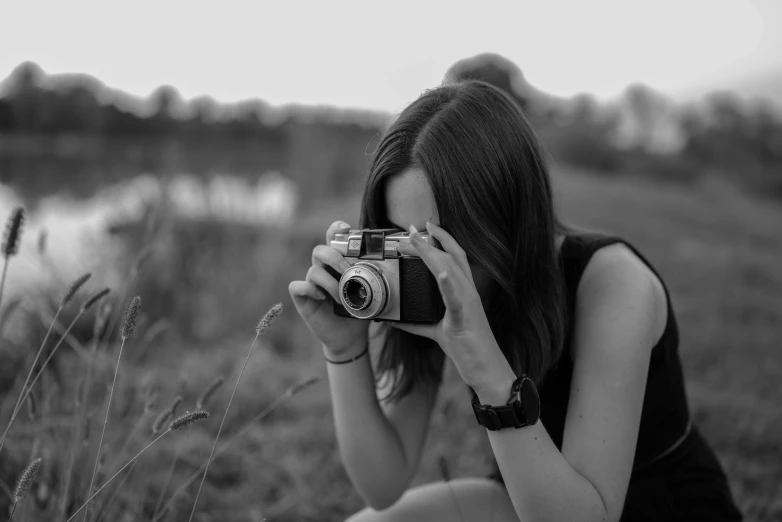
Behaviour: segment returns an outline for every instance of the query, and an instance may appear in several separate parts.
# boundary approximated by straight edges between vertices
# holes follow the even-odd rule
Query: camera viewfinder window
[[[384,233],[371,233],[370,236],[368,246],[368,253],[375,254],[382,256],[384,247]]]
[[[365,232],[362,243],[362,255],[359,257],[373,259],[384,259],[384,232]]]

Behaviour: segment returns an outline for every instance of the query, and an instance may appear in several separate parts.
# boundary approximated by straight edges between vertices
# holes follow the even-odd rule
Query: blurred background
[[[560,215],[573,226],[619,234],[634,244],[659,268],[671,292],[682,335],[681,352],[693,415],[725,466],[738,502],[750,521],[782,518],[782,407],[782,232],[782,4],[777,0],[672,0],[649,2],[396,2],[378,7],[360,2],[221,3],[136,1],[132,4],[12,1],[0,4],[0,217],[21,205],[26,211],[19,254],[9,259],[0,312],[0,427],[7,425],[31,363],[69,283],[87,271],[93,276],[59,317],[44,347],[48,355],[73,319],[77,319],[33,390],[39,405],[15,420],[0,456],[0,511],[6,514],[16,477],[33,457],[44,458],[39,479],[15,515],[20,520],[57,520],[83,503],[98,449],[107,393],[118,359],[117,322],[132,295],[142,296],[138,332],[122,354],[98,478],[106,479],[148,442],[147,424],[179,394],[184,413],[216,376],[227,380],[209,399],[212,418],[186,432],[162,439],[102,493],[89,517],[96,520],[187,520],[198,487],[185,481],[205,462],[259,318],[277,301],[287,306],[251,356],[220,436],[232,445],[212,462],[194,520],[340,520],[363,507],[339,462],[326,382],[302,391],[259,422],[255,416],[302,378],[326,375],[321,355],[290,301],[287,284],[305,275],[312,250],[334,219],[357,225],[363,178],[383,130],[408,103],[446,78],[479,77],[507,91],[521,103],[546,146]],[[440,479],[437,460],[444,457],[454,478],[487,473],[493,456],[483,430],[475,424],[459,375],[450,366],[416,484]],[[95,378],[81,432],[74,431],[74,397],[88,361],[94,360]],[[103,287],[111,287],[109,327],[95,329],[97,308],[77,317],[80,301]]]

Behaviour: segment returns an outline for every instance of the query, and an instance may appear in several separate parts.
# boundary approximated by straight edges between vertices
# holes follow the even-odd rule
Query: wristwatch
[[[473,395],[472,406],[478,423],[493,432],[507,427],[519,428],[537,423],[540,415],[540,401],[536,385],[530,378],[523,374],[514,381],[511,387],[510,397],[505,406],[499,406],[481,405],[477,395]]]

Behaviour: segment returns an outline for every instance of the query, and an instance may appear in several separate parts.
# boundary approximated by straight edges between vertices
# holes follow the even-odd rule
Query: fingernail
[[[427,229],[434,228],[440,228],[439,226],[429,221],[428,220],[426,224],[427,228]]]
[[[418,231],[415,226],[411,224],[409,230],[410,235],[417,234],[418,234]]]
[[[351,225],[343,221],[338,225],[342,228],[351,228]]]
[[[342,272],[344,272],[350,268],[350,264],[346,261],[344,260],[339,263],[339,268],[340,268]]]

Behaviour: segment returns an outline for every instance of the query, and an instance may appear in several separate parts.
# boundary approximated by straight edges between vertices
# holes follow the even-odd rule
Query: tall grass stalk
[[[13,506],[8,520],[11,522],[18,502],[25,497],[40,469],[42,460],[40,457],[30,462],[19,478],[13,495]]]
[[[0,334],[1,336],[9,319],[13,312],[17,310],[22,301],[20,297],[17,296],[13,298],[2,312],[0,312]]]
[[[209,400],[224,381],[224,376],[219,376],[209,383],[198,398],[196,402],[196,409],[202,409]]]
[[[12,211],[8,219],[2,246],[2,253],[4,257],[4,261],[2,275],[0,279],[0,304],[2,303],[2,299],[7,272],[9,259],[18,253],[19,246],[24,218],[24,208],[20,207],[16,207]]]
[[[166,479],[162,488],[158,496],[153,514],[153,518],[156,515],[161,504],[163,497],[172,477],[175,466],[179,456],[179,449],[178,445],[175,449],[175,453],[168,471]],[[155,421],[152,426],[152,432],[157,433],[165,419],[169,416],[175,415],[175,411],[182,399],[181,396],[177,396],[169,409],[163,411]],[[198,399],[200,400],[197,402],[196,409],[201,409],[207,401]]]
[[[324,379],[320,377],[309,377],[291,386],[287,389],[273,402],[258,413],[252,418],[238,431],[219,447],[215,454],[215,458],[224,452],[240,437],[246,433],[258,423],[269,415],[280,406],[300,392],[317,383]],[[164,515],[178,495],[183,491],[200,475],[201,471],[205,469],[207,464],[205,463],[191,474],[179,487],[171,496],[161,508],[159,513],[153,516],[152,522],[158,522]]]
[[[158,435],[165,425],[171,419],[176,418],[176,411],[182,400],[182,396],[176,396],[170,405],[157,415],[150,427],[150,436]],[[125,475],[122,480],[113,491],[108,500],[101,504],[96,515],[96,520],[101,520],[101,515],[105,507],[110,504],[113,499],[120,490],[122,486],[131,476],[135,468],[135,463]],[[118,458],[122,457],[130,442],[133,440],[138,428],[142,426],[147,419],[146,415],[147,411],[146,408],[143,414],[140,416],[130,434],[126,439],[122,447],[116,454]],[[203,410],[202,406],[197,406],[195,410]],[[110,467],[114,467],[113,461]],[[145,440],[150,440],[147,436]]]
[[[155,518],[161,506],[162,500],[169,485],[179,456],[179,445],[175,449],[174,456],[170,466],[163,486],[159,494],[152,517]]]
[[[140,416],[137,419],[132,428],[123,442],[122,445],[118,451],[114,452],[116,459],[121,459],[125,453],[128,447],[134,439],[139,430],[145,423],[148,419],[147,412],[142,412]],[[109,467],[114,467],[116,464],[116,460],[112,460]]]
[[[100,504],[95,515],[95,520],[103,520],[103,514],[106,507],[110,505],[118,493],[133,473],[139,460],[135,460],[128,471],[124,474],[122,478],[105,501]],[[149,440],[148,436],[145,441],[145,442]]]
[[[148,444],[142,449],[99,488],[96,492],[89,496],[85,502],[65,521],[69,522],[75,518],[77,514],[81,511],[110,483],[123,471],[134,462],[148,449],[163,437],[172,431],[176,431],[182,429],[197,420],[204,419],[209,417],[209,413],[204,411],[196,411],[184,415],[175,421],[171,422],[167,430],[162,433]]]
[[[191,522],[197,505],[198,499],[210,465],[221,431],[240,381],[249,359],[253,352],[259,336],[266,331],[273,321],[281,312],[283,307],[282,303],[278,303],[271,308],[263,317],[256,328],[256,335],[251,345],[240,372],[229,400],[215,438],[198,491],[195,498],[189,519],[189,522]]]
[[[160,319],[154,323],[148,328],[146,330],[143,337],[138,344],[136,351],[135,349],[136,355],[135,360],[141,360],[145,355],[154,340],[162,334],[169,330],[171,326],[170,322],[166,319]]]
[[[22,391],[14,407],[12,414],[12,422],[23,400],[22,395],[28,384],[35,367],[56,322],[61,312],[76,292],[92,275],[87,273],[76,280],[72,283],[65,295],[61,300],[54,317],[50,324],[46,334],[41,344],[22,387]],[[0,440],[0,452],[1,452],[8,429],[10,429],[10,422],[8,427]]]
[[[64,297],[58,311],[50,325],[48,332],[41,345],[34,361],[30,369],[29,373],[13,411],[11,418],[0,440],[0,452],[1,452],[7,435],[20,409],[23,402],[27,397],[44,371],[47,365],[80,317],[96,302],[109,293],[109,289],[103,289],[92,296],[85,301],[76,315],[46,359],[42,364],[38,372],[30,385],[24,390],[35,367],[35,365],[45,345],[52,328],[60,311],[68,303]],[[73,294],[70,291],[66,295],[69,301]],[[83,275],[77,282],[83,279],[82,284],[85,280]]]
[[[103,426],[91,480],[88,490],[88,496],[91,494],[97,470],[106,429],[107,425],[114,391],[122,353],[126,340],[131,337],[135,328],[136,320],[140,309],[141,301],[140,297],[136,296],[132,300],[127,309],[124,318],[120,334],[121,338],[121,343],[107,405]],[[86,522],[88,511],[86,509],[82,520]]]
[[[63,489],[60,495],[57,511],[57,519],[59,520],[65,513],[67,506],[69,496],[72,473],[76,451],[81,443],[82,431],[82,424],[79,420],[81,417],[84,404],[79,402],[79,390],[78,387],[74,394],[76,406],[74,412],[71,433],[71,440],[68,457],[65,470],[65,480]]]
[[[77,397],[80,390],[76,389],[78,407],[74,409],[73,426],[73,441],[70,448],[69,457],[65,474],[65,484],[63,492],[60,496],[60,504],[57,519],[62,519],[66,513],[76,451],[82,443],[86,431],[85,427],[89,406],[89,399],[91,395],[92,384],[93,366],[96,360],[98,341],[105,325],[106,319],[112,307],[109,303],[98,309],[95,318],[93,328],[93,334],[87,366],[85,371],[86,375],[82,383],[81,397]]]
[[[123,287],[122,292],[119,297],[119,302],[124,303],[127,299],[132,289],[136,279],[141,269],[143,262],[146,261],[151,253],[151,245],[145,244],[134,260],[128,273],[127,279],[127,284]],[[120,317],[120,314],[111,314],[108,320],[108,331],[110,332],[114,330]],[[107,336],[105,340],[105,346],[107,347],[110,340],[110,336]]]

